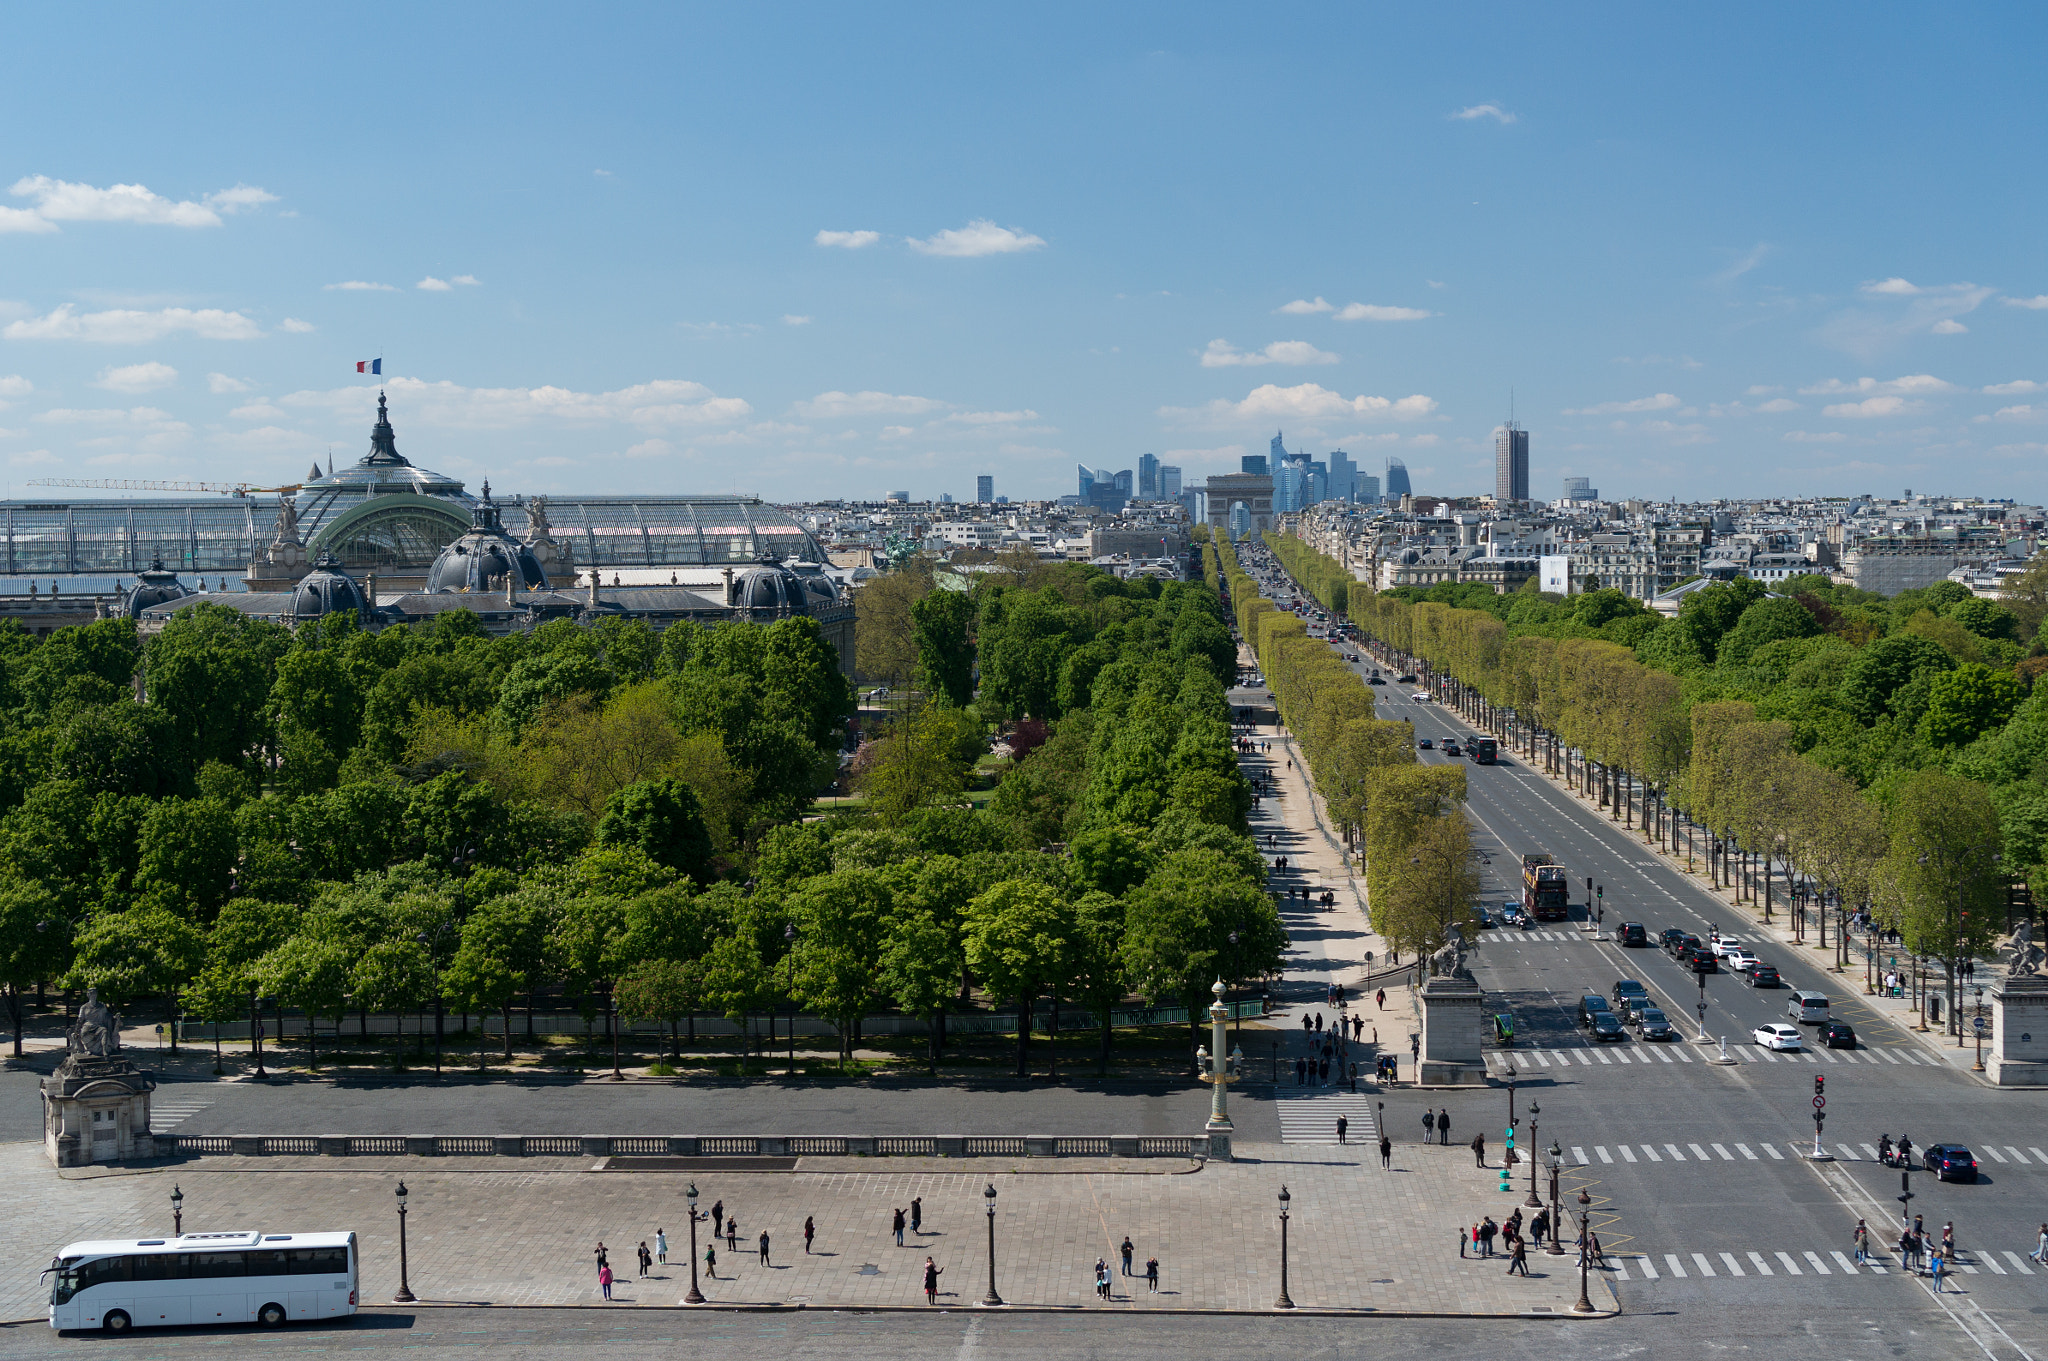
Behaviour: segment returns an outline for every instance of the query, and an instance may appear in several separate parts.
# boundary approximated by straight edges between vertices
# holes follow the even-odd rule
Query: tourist
[[[759,1249],[759,1263],[764,1266],[772,1265],[770,1259],[770,1233],[764,1230],[759,1235],[758,1241]]]
[[[668,1247],[664,1230],[658,1227],[655,1240],[655,1253],[657,1262],[663,1266],[667,1266],[667,1257]]]
[[[904,1245],[904,1236],[906,1225],[906,1214],[902,1208],[893,1209],[892,1230],[896,1245],[900,1247]]]
[[[653,1258],[646,1241],[642,1240],[637,1248],[638,1274],[641,1278],[649,1277]]]
[[[812,1245],[815,1234],[814,1218],[807,1216],[804,1224],[803,1235],[806,1256],[812,1253]]]
[[[943,1269],[936,1266],[934,1259],[928,1255],[924,1265],[923,1278],[923,1285],[927,1298],[928,1305],[935,1305],[938,1281]]]

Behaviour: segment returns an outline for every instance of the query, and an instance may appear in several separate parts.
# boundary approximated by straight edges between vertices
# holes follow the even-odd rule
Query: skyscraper
[[[1161,499],[1161,493],[1158,480],[1159,460],[1149,452],[1142,455],[1138,463],[1137,495],[1140,500],[1149,501]]]
[[[1128,502],[1133,497],[1133,472],[1127,469],[1114,473],[1110,479],[1111,483],[1122,500]]]
[[[1243,455],[1241,459],[1241,474],[1264,477],[1269,475],[1268,457],[1261,455]]]
[[[1284,446],[1282,432],[1277,432],[1270,442],[1269,451],[1270,465],[1277,468],[1281,462],[1288,457],[1288,452]]]
[[[1355,475],[1354,488],[1354,499],[1363,504],[1376,504],[1380,498],[1380,477],[1360,473]]]
[[[989,504],[994,502],[993,485],[993,477],[989,475],[979,475],[976,481],[976,503]]]
[[[1159,487],[1158,494],[1160,500],[1178,500],[1182,494],[1182,476],[1180,466],[1161,464],[1158,470]]]
[[[1526,501],[1529,497],[1529,435],[1512,419],[1496,431],[1496,499],[1503,501]]]
[[[1332,450],[1328,456],[1328,493],[1331,499],[1349,501],[1355,498],[1357,476],[1356,463],[1343,450]]]
[[[1390,501],[1398,501],[1400,497],[1412,495],[1412,487],[1403,460],[1398,457],[1390,457],[1386,460],[1384,496]]]

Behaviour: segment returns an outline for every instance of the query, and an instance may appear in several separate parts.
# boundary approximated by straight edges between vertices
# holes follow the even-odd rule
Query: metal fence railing
[[[162,1134],[154,1137],[158,1154],[182,1157],[231,1156],[410,1157],[773,1158],[867,1156],[890,1157],[1206,1157],[1212,1152],[1208,1135],[1191,1136],[839,1136],[817,1135],[767,1136],[565,1136],[441,1135],[263,1136]]]

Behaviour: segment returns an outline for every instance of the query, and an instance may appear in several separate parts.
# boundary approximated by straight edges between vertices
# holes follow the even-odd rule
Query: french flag
[[[359,361],[356,365],[357,372],[370,374],[381,375],[381,358],[368,361]]]

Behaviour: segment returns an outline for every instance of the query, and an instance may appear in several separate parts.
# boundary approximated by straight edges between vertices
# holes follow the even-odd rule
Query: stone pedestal
[[[1483,1084],[1486,1079],[1481,1047],[1481,1013],[1485,994],[1475,982],[1468,978],[1453,975],[1430,978],[1422,988],[1423,1026],[1418,1082],[1424,1086]]]
[[[61,1168],[152,1158],[157,1153],[150,1130],[151,1094],[156,1086],[155,1078],[118,1054],[102,1057],[72,1052],[41,1085],[44,1109],[46,1154]]]
[[[2017,1087],[2048,1087],[2048,976],[2028,974],[2004,978],[1993,986],[1993,1032],[1985,1053],[1985,1068],[1994,1085]]]

